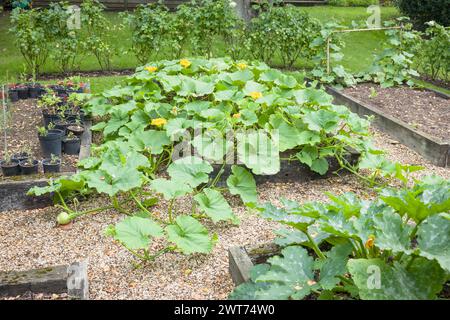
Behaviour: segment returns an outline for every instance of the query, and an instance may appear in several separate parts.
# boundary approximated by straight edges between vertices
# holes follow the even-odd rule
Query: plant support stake
[[[6,108],[5,89],[5,85],[2,85],[2,99],[3,117],[3,122],[4,140],[4,157],[6,156],[7,152],[7,137],[6,118]]]

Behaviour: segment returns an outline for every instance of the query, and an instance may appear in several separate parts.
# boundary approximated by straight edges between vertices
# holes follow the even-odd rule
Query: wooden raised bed
[[[392,116],[387,114],[378,108],[358,100],[342,92],[330,87],[325,88],[329,94],[333,95],[335,102],[333,103],[345,105],[360,116],[375,116],[374,123],[380,129],[395,138],[401,143],[411,148],[437,166],[446,167],[450,165],[450,133],[448,140],[443,142],[439,139],[414,128],[405,122]],[[448,100],[450,97],[439,92],[440,97]]]
[[[61,294],[66,293],[70,299],[78,299],[85,300],[89,299],[89,288],[87,270],[87,261],[73,263],[69,265],[62,265],[24,271],[0,271],[0,297],[14,297],[22,295],[28,292],[40,294]]]
[[[74,174],[76,172],[63,172],[56,175],[46,175],[42,174],[26,176],[16,176],[0,182],[0,212],[12,210],[26,210],[46,207],[52,204],[51,196],[33,197],[26,194],[29,189],[35,186],[44,186],[48,184],[49,178],[57,176]],[[91,121],[85,121],[85,131],[81,138],[81,145],[78,159],[81,160],[90,156],[90,149],[92,141],[92,135],[90,130],[91,126]]]
[[[250,280],[250,272],[254,265],[264,263],[268,260],[267,259],[280,253],[281,249],[278,245],[272,243],[266,244],[254,246],[240,247],[232,247],[228,250],[229,256],[229,271],[233,281],[236,286],[237,286]]]

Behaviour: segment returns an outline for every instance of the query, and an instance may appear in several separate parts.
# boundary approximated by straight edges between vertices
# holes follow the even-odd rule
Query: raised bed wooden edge
[[[228,252],[229,256],[229,272],[232,278],[234,284],[237,286],[250,280],[250,272],[254,265],[266,262],[268,258],[269,258],[280,253],[281,249],[279,246],[273,243],[259,245],[243,247],[233,247],[229,248]]]
[[[0,182],[0,212],[11,210],[26,210],[46,207],[52,204],[52,200],[49,196],[33,197],[26,194],[29,189],[35,186],[43,186],[47,185],[49,177],[45,175],[42,174],[34,176],[16,176],[14,181],[8,180]],[[81,143],[79,157],[79,161],[90,156],[90,149],[92,141],[91,127],[92,123],[89,121],[85,121],[85,129],[86,129],[81,138]],[[55,176],[75,174],[74,172],[63,172]]]
[[[446,167],[450,165],[450,143],[441,142],[436,138],[415,129],[406,123],[398,119],[384,113],[379,109],[373,106],[370,106],[331,87],[327,87],[326,91],[334,97],[335,103],[345,105],[360,116],[371,115],[375,116],[374,124],[383,131],[397,139],[398,141],[414,150],[434,164],[441,167]],[[440,97],[448,99],[450,98],[443,94],[439,94]]]
[[[6,296],[13,297],[24,294],[29,291],[33,293],[56,294],[67,293],[70,299],[89,300],[89,287],[87,269],[88,265],[87,261],[73,263],[68,265],[62,265],[24,271],[0,271],[0,296]]]

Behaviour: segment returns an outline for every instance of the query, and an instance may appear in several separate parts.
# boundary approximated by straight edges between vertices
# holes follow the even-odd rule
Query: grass
[[[346,45],[343,50],[344,59],[341,63],[352,72],[366,71],[372,63],[374,54],[383,50],[383,44],[386,38],[381,30],[374,32],[361,32],[341,35]],[[20,81],[20,76],[25,70],[25,62],[18,50],[14,45],[14,36],[8,32],[9,26],[9,13],[0,13],[0,82]],[[333,21],[350,26],[353,21],[364,22],[370,15],[364,7],[344,7],[317,6],[302,8],[313,17],[324,23]],[[140,64],[132,53],[127,51],[131,43],[130,36],[131,32],[127,26],[110,33],[113,46],[117,54],[113,59],[113,69],[123,69],[134,68]],[[118,83],[124,77],[111,76],[109,77],[94,77],[83,79],[91,82],[92,92],[99,92]],[[90,55],[84,55],[80,61],[80,70],[85,71],[98,70],[99,66],[95,58]],[[400,16],[396,8],[389,7],[381,7],[381,22]],[[57,65],[50,58],[42,69],[43,73],[52,73],[59,72]],[[114,26],[119,26],[122,21],[118,13],[107,12],[108,18]],[[311,61],[300,61],[295,65],[300,68],[311,66]],[[215,48],[218,53],[224,52],[224,43],[217,43]],[[421,85],[428,86],[428,83],[422,82]],[[164,54],[157,58],[165,58]]]

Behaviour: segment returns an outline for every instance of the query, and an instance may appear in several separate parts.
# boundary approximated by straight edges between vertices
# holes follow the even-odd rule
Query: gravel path
[[[232,246],[265,243],[274,239],[273,231],[280,226],[258,217],[244,209],[237,198],[233,197],[229,199],[241,221],[240,227],[221,224],[214,226],[210,223],[206,223],[209,229],[218,234],[219,240],[211,255],[195,255],[187,257],[179,254],[168,254],[159,258],[154,262],[140,269],[133,269],[133,257],[125,250],[103,235],[103,230],[110,224],[120,220],[121,216],[111,211],[79,219],[72,225],[63,228],[55,226],[56,208],[51,208],[22,212],[12,212],[0,213],[0,270],[24,270],[32,268],[69,263],[83,259],[89,259],[90,299],[226,299],[233,286],[228,270],[228,262],[227,249]],[[278,203],[281,197],[303,202],[311,200],[325,200],[324,191],[339,193],[353,191],[364,197],[371,197],[371,191],[365,188],[352,176],[334,176],[327,179],[314,181],[306,184],[297,183],[283,184],[266,183],[258,188],[260,200]],[[388,151],[393,159],[412,164],[422,164],[427,166],[427,170],[419,175],[434,173],[450,179],[450,169],[438,168],[431,165],[414,152],[382,134],[375,132],[377,146]],[[180,213],[189,207],[189,201],[178,201],[177,209]],[[97,206],[103,200],[99,198],[90,202]],[[161,203],[155,211],[162,210],[165,204]]]

